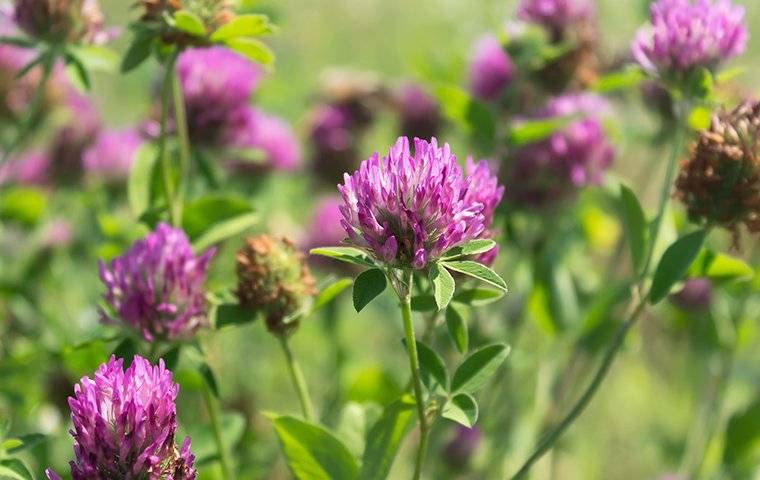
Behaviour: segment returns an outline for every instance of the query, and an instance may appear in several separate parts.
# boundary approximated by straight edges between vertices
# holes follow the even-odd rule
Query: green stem
[[[417,409],[420,425],[420,442],[418,448],[413,479],[417,480],[420,478],[425,458],[427,446],[429,430],[425,413],[425,408],[418,355],[416,346],[416,342],[412,318],[411,301],[410,293],[400,298],[402,316],[408,354]]]
[[[9,146],[5,150],[0,161],[0,165],[4,164],[12,154],[24,141],[37,121],[45,94],[45,90],[53,72],[58,55],[58,49],[52,46],[51,49],[44,54],[44,59],[41,64],[42,66],[42,75],[31,100],[26,114],[19,128],[16,136]]]
[[[159,142],[159,156],[161,164],[165,198],[170,215],[171,223],[175,226],[179,226],[180,219],[176,217],[177,209],[175,205],[176,200],[175,196],[174,183],[172,179],[171,158],[167,147],[168,133],[168,129],[167,125],[175,72],[175,66],[177,58],[179,54],[179,48],[168,58],[163,79],[161,93],[160,135]]]
[[[215,402],[209,386],[204,383],[203,393],[208,412],[215,441],[217,448],[223,475],[225,479],[230,479],[235,477],[232,473],[231,464],[224,445],[221,433],[221,427],[219,417],[217,413]]]
[[[525,477],[535,462],[539,460],[554,444],[558,439],[585,409],[593,397],[606,376],[629,331],[635,324],[645,309],[649,294],[641,295],[636,306],[626,320],[621,324],[607,349],[599,367],[587,388],[571,409],[563,418],[539,443],[533,453],[512,478],[512,480],[517,480]],[[677,160],[684,146],[686,138],[687,128],[680,119],[688,117],[682,111],[679,119],[672,152],[668,161],[665,180],[663,184],[657,212],[648,245],[647,257],[639,280],[642,281],[647,278],[654,254],[655,248],[663,221],[670,196],[677,165]],[[686,104],[678,107],[686,110]]]
[[[179,143],[180,162],[179,181],[174,206],[175,210],[174,215],[178,222],[181,223],[182,215],[182,209],[184,197],[184,191],[189,164],[190,154],[190,147],[184,99],[181,84],[176,74],[171,77],[173,77],[173,96],[175,127]]]
[[[535,448],[534,452],[512,478],[514,480],[525,478],[533,465],[537,461],[553,446],[556,441],[584,410],[605,378],[628,332],[636,322],[645,308],[647,299],[643,298],[635,309],[617,331],[611,343],[608,347],[600,366],[586,390],[568,413],[544,438]]]
[[[279,338],[285,356],[290,376],[298,396],[303,416],[305,420],[310,421],[314,418],[313,409],[308,390],[303,374],[291,351],[287,338],[283,334]]]
[[[666,168],[666,175],[661,192],[656,216],[654,220],[648,245],[647,254],[641,274],[640,280],[644,279],[648,276],[651,266],[657,242],[665,215],[668,202],[670,198],[678,162],[678,158],[682,151],[687,137],[687,127],[679,120],[677,123],[673,146]]]

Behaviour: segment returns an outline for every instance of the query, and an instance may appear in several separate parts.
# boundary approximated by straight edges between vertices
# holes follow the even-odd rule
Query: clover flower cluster
[[[260,150],[264,157],[261,162],[244,162],[233,159],[231,166],[238,170],[269,168],[280,170],[293,170],[300,164],[300,151],[297,140],[290,126],[283,120],[253,108],[250,104],[251,95],[262,77],[261,69],[239,54],[222,47],[215,46],[207,48],[194,48],[185,51],[178,59],[177,70],[183,93],[190,141],[201,147],[237,150],[244,149]]]
[[[365,161],[353,175],[345,174],[343,184],[338,187],[343,199],[341,223],[348,234],[349,242],[370,252],[376,260],[395,268],[423,269],[449,249],[481,236],[487,229],[485,211],[491,200],[483,198],[475,189],[483,182],[481,169],[476,178],[464,175],[448,145],[439,148],[436,138],[429,141],[414,139],[414,154],[410,150],[409,139],[401,136],[386,156],[381,158],[377,152]],[[500,188],[493,191],[500,194]]]
[[[684,73],[691,69],[703,67],[713,69],[720,63],[743,52],[746,47],[748,34],[744,19],[744,9],[740,6],[733,5],[730,0],[659,0],[651,5],[651,23],[641,28],[637,33],[632,46],[632,52],[635,59],[646,71],[663,75]]]
[[[686,207],[691,221],[719,225],[735,233],[742,223],[752,233],[760,232],[760,143],[760,102],[745,102],[732,111],[715,114],[709,129],[701,133],[690,157],[683,161],[676,183],[677,195]]]
[[[601,117],[609,109],[604,100],[594,94],[568,94],[551,99],[535,117],[544,120],[565,118],[568,124],[559,128],[547,138],[524,146],[513,152],[505,171],[506,178],[505,183],[510,185],[508,196],[514,205],[541,207],[552,205],[572,194],[581,186],[600,182],[606,169],[612,164],[615,152],[604,130]]]
[[[147,341],[188,339],[201,327],[207,324],[206,301],[204,286],[208,264],[215,251],[209,250],[199,256],[195,255],[187,237],[183,231],[162,223],[152,233],[134,243],[128,251],[108,264],[100,261],[100,278],[107,288],[104,298],[109,308],[101,313],[104,321],[113,323],[122,322],[136,331]]]
[[[83,377],[74,389],[74,396],[68,399],[73,424],[74,450],[75,459],[69,463],[73,480],[193,480],[197,477],[193,465],[194,457],[190,449],[190,438],[186,438],[179,449],[175,442],[177,424],[175,403],[179,388],[161,359],[156,367],[140,356],[135,356],[130,366],[124,371],[123,360],[113,357],[98,368],[93,378]],[[56,473],[49,469],[45,472],[49,480],[61,480]]]

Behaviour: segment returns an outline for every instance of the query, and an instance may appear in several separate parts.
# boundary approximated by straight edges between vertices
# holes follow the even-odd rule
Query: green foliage
[[[477,279],[501,289],[505,292],[507,291],[507,286],[503,279],[490,268],[477,262],[466,260],[462,261],[444,261],[439,264],[449,270],[455,271]]]
[[[433,289],[434,299],[438,310],[443,310],[449,304],[453,297],[456,285],[453,277],[441,264],[437,263],[431,266],[429,273],[429,278]]]
[[[31,226],[37,224],[44,214],[48,203],[47,196],[42,190],[32,187],[13,186],[0,192],[0,219],[8,221],[13,221],[27,226]]]
[[[374,268],[363,272],[356,277],[353,288],[353,304],[357,312],[361,312],[367,304],[368,304],[383,292],[387,286],[387,282],[386,277],[382,270]]]
[[[466,393],[458,393],[453,396],[444,404],[441,415],[443,417],[458,423],[466,427],[471,428],[475,425],[478,417],[478,404],[472,396]]]
[[[511,349],[505,344],[493,344],[481,348],[469,355],[459,366],[456,370],[451,381],[450,391],[453,393],[467,393],[471,394],[476,392],[485,385],[490,378],[497,370],[506,359]]]
[[[467,353],[469,342],[469,336],[468,327],[462,310],[457,304],[451,304],[446,310],[445,319],[448,333],[450,338],[460,353]]]
[[[310,254],[323,256],[345,262],[363,266],[374,267],[375,265],[371,259],[364,251],[351,247],[325,247],[321,248],[315,248],[310,250]]]
[[[669,294],[674,284],[682,279],[697,256],[705,240],[707,234],[707,230],[698,230],[678,239],[678,240],[668,247],[664,253],[659,263],[655,272],[649,296],[649,303],[656,304]]]
[[[417,352],[420,365],[420,369],[423,383],[430,392],[435,392],[444,393],[448,391],[449,385],[448,375],[444,361],[434,350],[418,340],[417,345]]]
[[[745,409],[737,413],[729,420],[726,432],[726,439],[723,454],[723,461],[729,468],[737,473],[742,472],[748,473],[757,463],[760,458],[760,400],[756,400]]]
[[[386,407],[382,415],[369,431],[366,438],[365,449],[362,458],[362,464],[358,479],[363,480],[383,480],[387,477],[402,441],[417,421],[414,399],[410,395],[405,395]]]
[[[358,465],[348,449],[340,440],[331,433],[320,426],[308,423],[289,416],[269,415],[271,419],[290,468],[295,478],[302,480],[356,480],[359,471]]]
[[[620,200],[620,205],[623,223],[634,267],[634,271],[639,272],[643,266],[646,253],[648,232],[648,226],[644,212],[634,192],[628,187],[621,185]]]
[[[492,111],[481,102],[473,98],[463,89],[449,85],[438,87],[435,91],[445,116],[472,137],[474,142],[487,150],[493,146],[496,133],[496,118]]]

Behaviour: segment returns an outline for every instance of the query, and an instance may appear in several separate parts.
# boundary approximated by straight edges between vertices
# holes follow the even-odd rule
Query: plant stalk
[[[163,79],[161,93],[160,135],[159,142],[159,157],[161,164],[165,198],[169,212],[172,225],[176,226],[180,226],[180,219],[177,217],[176,198],[173,179],[172,181],[171,158],[167,147],[168,133],[168,125],[169,110],[175,74],[175,66],[177,58],[179,54],[179,48],[168,58]]]
[[[221,433],[221,426],[214,399],[209,386],[204,383],[203,393],[211,424],[213,434],[217,447],[219,458],[219,462],[221,466],[222,472],[225,479],[229,479],[234,478],[231,467],[231,463],[224,444]]]
[[[606,376],[628,333],[635,324],[645,309],[649,296],[649,292],[645,295],[640,295],[635,307],[625,321],[621,324],[607,349],[599,367],[587,388],[566,415],[560,421],[539,443],[531,455],[511,479],[516,480],[526,477],[532,467],[546,452],[550,450],[558,439],[578,417],[588,405]],[[688,117],[683,113],[679,118],[677,130],[674,139],[673,148],[669,158],[656,216],[648,243],[647,256],[639,280],[639,292],[641,292],[644,280],[648,277],[656,245],[664,218],[671,192],[676,170],[678,157],[683,149],[686,138],[687,128],[682,119]]]
[[[429,430],[426,416],[419,362],[413,323],[412,319],[411,300],[410,294],[406,293],[400,300],[403,323],[405,334],[406,344],[412,377],[412,381],[417,409],[420,425],[420,442],[418,448],[415,465],[415,471],[413,479],[417,480],[420,478],[426,454]]]
[[[190,147],[184,99],[181,84],[177,75],[173,74],[173,96],[175,127],[179,143],[179,184],[177,188],[174,208],[175,208],[174,216],[180,224],[181,222],[186,182],[188,173],[190,154]]]
[[[292,353],[287,339],[284,335],[280,335],[279,338],[286,360],[287,365],[291,380],[298,396],[303,416],[305,420],[312,421],[314,417],[314,411],[303,374],[299,366]]]

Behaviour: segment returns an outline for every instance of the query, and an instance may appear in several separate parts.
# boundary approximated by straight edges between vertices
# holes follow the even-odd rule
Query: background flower
[[[207,324],[204,284],[208,263],[214,252],[210,250],[199,256],[194,255],[188,239],[183,231],[160,223],[152,233],[134,243],[128,251],[108,264],[100,261],[100,278],[107,288],[104,298],[112,312],[102,312],[104,322],[122,322],[138,332],[147,341],[158,339],[178,340],[189,339],[197,329]]]
[[[720,63],[745,51],[748,35],[744,20],[744,7],[732,5],[731,0],[659,0],[651,5],[651,23],[641,28],[637,33],[632,46],[632,52],[635,59],[644,69],[654,73],[676,73],[699,67],[715,68]]]

